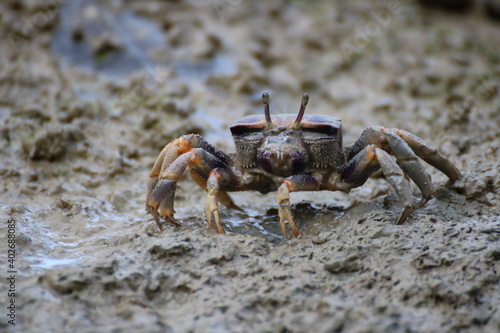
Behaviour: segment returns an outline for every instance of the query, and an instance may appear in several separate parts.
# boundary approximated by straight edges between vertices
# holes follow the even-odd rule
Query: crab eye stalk
[[[264,109],[266,122],[267,125],[271,125],[272,123],[271,117],[270,114],[270,99],[269,94],[268,92],[264,92],[262,96],[262,101],[264,105]]]
[[[301,106],[297,117],[292,126],[293,129],[300,129],[300,124],[302,119],[305,112],[305,109],[309,101],[309,95],[306,93],[304,93],[302,99]]]

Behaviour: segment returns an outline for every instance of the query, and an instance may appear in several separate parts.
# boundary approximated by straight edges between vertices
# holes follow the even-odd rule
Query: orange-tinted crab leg
[[[160,222],[157,210],[158,210],[159,204],[164,198],[163,197],[151,198],[152,194],[156,187],[159,179],[158,178],[174,160],[191,149],[192,146],[195,146],[200,137],[198,136],[191,135],[189,136],[183,136],[171,142],[164,147],[157,158],[151,171],[149,177],[148,187],[146,195],[146,209],[153,217],[160,230],[162,230],[162,226]],[[173,206],[173,196],[175,193],[175,183],[172,183],[170,189],[163,185],[163,193],[172,195],[169,201],[171,202],[171,206],[164,208],[165,218],[174,224],[179,224],[172,218],[174,213]]]
[[[200,135],[187,135],[179,138],[168,144],[161,152],[156,161],[150,174],[146,199],[146,209],[154,218],[159,228],[162,229],[159,217],[163,217],[168,221],[174,224],[179,225],[173,218],[174,212],[174,201],[176,185],[177,181],[188,166],[199,173],[207,176],[214,167],[227,167],[226,163],[230,160],[228,156],[218,149],[210,145]]]
[[[220,220],[218,209],[218,201],[220,201],[226,206],[237,209],[241,211],[242,209],[235,205],[229,196],[222,189],[234,188],[240,185],[235,174],[228,169],[220,168],[215,168],[210,174],[206,183],[207,195],[205,208],[205,212],[208,225],[210,229],[216,229],[220,235],[221,234],[225,233],[224,229]],[[216,226],[215,228],[212,222],[212,215],[215,222]]]
[[[288,221],[289,224],[295,237],[301,237],[303,235],[297,228],[293,220],[290,204],[290,192],[303,191],[314,191],[319,189],[320,183],[314,177],[307,175],[295,175],[285,179],[278,189],[276,199],[279,205],[280,226],[283,234],[287,239],[291,239],[286,230],[285,221]]]

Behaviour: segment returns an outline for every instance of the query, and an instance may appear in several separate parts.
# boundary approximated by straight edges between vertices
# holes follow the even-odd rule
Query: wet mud
[[[9,296],[10,283],[0,282],[0,330],[31,332],[422,332],[495,332],[500,330],[500,176],[500,26],[491,14],[475,4],[463,12],[422,7],[413,1],[339,2],[270,1],[259,3],[244,1],[54,1],[5,1],[0,4],[0,218],[0,264],[2,277],[8,272],[8,221],[15,220],[15,296]],[[297,113],[303,91],[311,95],[307,112],[342,118],[345,145],[353,143],[367,126],[378,125],[410,131],[437,148],[464,173],[454,185],[437,170],[426,164],[436,191],[433,199],[410,215],[405,225],[393,225],[402,205],[387,180],[375,177],[349,194],[323,192],[291,193],[292,212],[304,237],[287,241],[281,233],[275,194],[235,193],[231,195],[244,212],[221,209],[221,217],[229,234],[219,235],[208,229],[204,217],[204,192],[185,174],[178,183],[175,205],[179,227],[167,225],[161,233],[144,209],[148,174],[161,148],[182,134],[197,133],[226,152],[235,152],[228,126],[242,116],[263,112],[260,95],[270,90],[272,113]],[[15,298],[15,326],[8,322],[6,305]]]

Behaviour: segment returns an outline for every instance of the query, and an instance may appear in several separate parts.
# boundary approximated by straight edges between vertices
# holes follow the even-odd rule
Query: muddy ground
[[[3,277],[0,284],[0,330],[32,332],[444,332],[498,332],[500,328],[500,226],[499,211],[500,81],[500,23],[489,18],[479,6],[457,13],[422,8],[413,1],[312,1],[146,1],[24,1],[2,1],[0,5],[0,159],[1,275],[7,277],[15,269],[14,295],[9,295],[13,285]],[[176,215],[183,227],[166,226],[161,233],[143,209],[148,174],[162,146],[182,134],[198,133],[229,153],[235,150],[227,126],[244,115],[262,112],[261,92],[271,91],[272,113],[297,112],[303,91],[311,95],[308,112],[342,118],[345,144],[353,143],[367,126],[380,125],[408,130],[435,146],[462,170],[463,178],[451,186],[444,175],[426,164],[436,189],[436,197],[411,215],[403,226],[392,224],[402,205],[385,179],[373,179],[350,193],[292,193],[293,214],[305,237],[288,241],[280,234],[275,194],[236,193],[232,196],[245,213],[221,209],[228,235],[219,235],[207,229],[204,217],[204,192],[187,176],[180,180],[176,197]],[[16,261],[8,262],[8,230],[15,230]],[[9,323],[7,304],[15,300],[15,326]],[[15,220],[15,227],[8,228],[8,220]]]

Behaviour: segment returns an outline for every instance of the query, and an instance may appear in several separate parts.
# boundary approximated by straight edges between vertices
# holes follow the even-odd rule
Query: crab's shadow
[[[262,237],[273,243],[279,243],[285,239],[280,228],[280,220],[277,207],[268,209],[264,213],[245,207],[245,212],[241,212],[232,210],[224,210],[220,212],[221,218],[224,222],[226,231],[241,234],[248,234],[259,237]],[[292,205],[292,213],[295,222],[300,231],[307,235],[309,227],[313,225],[317,222],[326,218],[334,220],[343,214],[344,208],[340,206],[328,205],[319,205],[306,202],[302,202]],[[287,231],[292,234],[287,222]]]

